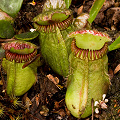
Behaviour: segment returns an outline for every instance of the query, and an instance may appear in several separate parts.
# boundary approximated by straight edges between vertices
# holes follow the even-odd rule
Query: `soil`
[[[0,110],[1,119],[4,120],[10,119],[13,120],[78,120],[78,119],[72,116],[68,110],[65,104],[66,82],[67,79],[64,78],[55,73],[52,70],[45,62],[43,65],[38,68],[38,72],[37,79],[36,83],[33,86],[27,93],[20,97],[18,101],[14,104],[13,104],[15,100],[9,98],[6,94],[4,90],[5,90],[6,82],[6,75],[1,66],[1,68],[0,74],[1,72],[0,91],[0,103],[3,109],[3,115],[1,115],[1,111]],[[119,70],[115,75],[114,71],[117,65],[120,64],[120,49],[118,49],[108,53],[109,63],[108,65],[109,69],[110,80],[111,84],[106,98],[107,100],[108,98],[107,109],[101,109],[99,113],[100,114],[94,114],[94,120],[120,120],[120,74]],[[106,0],[106,1],[96,18],[92,24],[92,28],[109,34],[113,41],[119,36],[120,32],[120,20],[119,22],[120,14],[120,1],[118,0]],[[46,0],[35,0],[36,4],[37,5],[31,5],[32,0],[24,0],[22,6],[21,10],[19,11],[18,15],[15,19],[15,23],[14,26],[16,34],[20,34],[20,33],[29,31],[33,26],[32,21],[35,16],[42,12],[42,8],[45,1]],[[82,13],[83,12],[89,13],[89,11],[93,3],[93,0],[73,0],[71,5],[70,7],[73,11],[74,17],[78,16],[77,15],[78,10],[82,5],[83,7]],[[38,38],[37,38],[32,41],[32,42],[39,46]],[[83,120],[92,120],[92,119],[91,115],[87,118]]]

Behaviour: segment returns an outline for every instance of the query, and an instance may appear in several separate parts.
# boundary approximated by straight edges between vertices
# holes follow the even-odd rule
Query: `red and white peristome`
[[[99,50],[95,50],[83,49],[79,48],[76,46],[76,42],[75,39],[74,39],[71,44],[71,49],[75,56],[81,58],[81,59],[85,59],[86,57],[90,60],[94,60],[99,59],[102,57],[103,57],[103,55],[107,52],[108,46],[106,42],[103,47]]]
[[[104,56],[105,52],[106,53],[108,49],[108,45],[106,42],[104,45],[100,50],[95,50],[83,49],[79,48],[76,46],[76,42],[74,38],[71,44],[71,50],[74,54],[75,56],[81,59],[89,58],[87,59],[92,60],[94,60],[99,59]],[[73,34],[80,34],[89,33],[95,35],[104,37],[104,36],[108,38],[109,38],[107,35],[100,32],[93,30],[95,31],[91,30],[79,30],[81,31],[76,31],[71,33],[70,35]]]
[[[35,46],[30,43],[26,42],[12,41],[14,42],[3,43],[2,46],[5,51],[5,55],[7,60],[12,61],[14,60],[16,63],[23,63],[31,60],[35,57],[37,53],[37,49],[34,49],[34,51],[30,53],[26,54],[22,54],[14,53],[10,52],[10,50],[12,47],[17,50],[20,49],[18,50],[22,49],[29,48],[27,49],[34,48],[34,47]]]
[[[69,33],[69,37],[71,34],[83,34],[87,33],[98,36],[105,37],[109,38],[109,36],[105,34],[104,34],[101,32],[94,30],[79,30],[81,31],[76,31],[71,33],[70,35]]]

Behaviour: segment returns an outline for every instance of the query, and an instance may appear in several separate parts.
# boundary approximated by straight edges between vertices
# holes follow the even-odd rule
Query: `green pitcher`
[[[39,39],[42,56],[43,56],[45,60],[53,70],[55,72],[65,77],[66,76],[69,74],[69,64],[68,57],[71,51],[70,46],[72,39],[73,38],[68,38],[67,35],[74,30],[73,21],[73,17],[72,12],[70,9],[66,9],[66,6],[63,0],[55,0],[51,2],[51,0],[47,0],[45,4],[44,5],[42,13],[37,16],[33,19],[34,23],[34,26],[40,34]]]
[[[87,117],[92,114],[92,109],[91,100],[97,101],[102,100],[103,93],[104,94],[106,94],[110,84],[109,80],[108,71],[108,58],[106,52],[107,54],[108,47],[107,42],[111,41],[110,40],[110,38],[106,35],[100,32],[93,30],[80,30],[82,31],[71,32],[73,33],[69,34],[69,37],[74,38],[74,39],[71,44],[71,48],[72,52],[70,55],[69,59],[70,63],[70,74],[68,80],[67,92],[66,93],[65,101],[68,109],[70,110],[71,114],[77,118],[83,118]]]
[[[37,46],[31,43],[23,41],[16,40],[11,42],[5,43],[2,44],[3,49],[5,49],[5,58],[3,58],[2,65],[7,74],[7,86],[6,90],[8,95],[11,96],[20,96],[27,92],[32,86],[35,82],[37,78],[37,67],[38,59],[34,59],[36,58],[37,50]]]

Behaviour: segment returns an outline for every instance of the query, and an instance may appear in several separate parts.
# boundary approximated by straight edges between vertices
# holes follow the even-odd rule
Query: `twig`
[[[94,120],[94,102],[93,97],[91,101],[92,107],[92,120]]]
[[[0,39],[0,42],[7,42],[17,40],[13,38],[10,39]]]

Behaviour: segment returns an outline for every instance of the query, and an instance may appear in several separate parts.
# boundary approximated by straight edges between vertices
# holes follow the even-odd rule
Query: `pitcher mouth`
[[[37,48],[36,50],[35,45],[32,44],[32,43],[20,41],[12,41],[14,42],[3,43],[2,46],[5,51],[5,55],[7,60],[12,61],[14,60],[16,63],[23,63],[33,59],[36,55],[37,53]]]
[[[67,28],[71,25],[73,20],[73,16],[71,15],[69,15],[69,17],[61,22],[58,22],[50,20],[48,22],[51,24],[47,25],[41,25],[36,22],[34,22],[34,26],[38,31],[45,32],[49,32],[47,33],[51,32],[55,32],[56,30],[56,26],[61,30],[63,30]]]
[[[102,58],[106,53],[108,49],[108,45],[106,42],[104,45],[100,50],[95,50],[83,49],[79,48],[76,46],[76,42],[74,38],[71,44],[71,50],[74,54],[75,56],[81,59],[89,58],[87,59],[92,60],[94,60]]]

